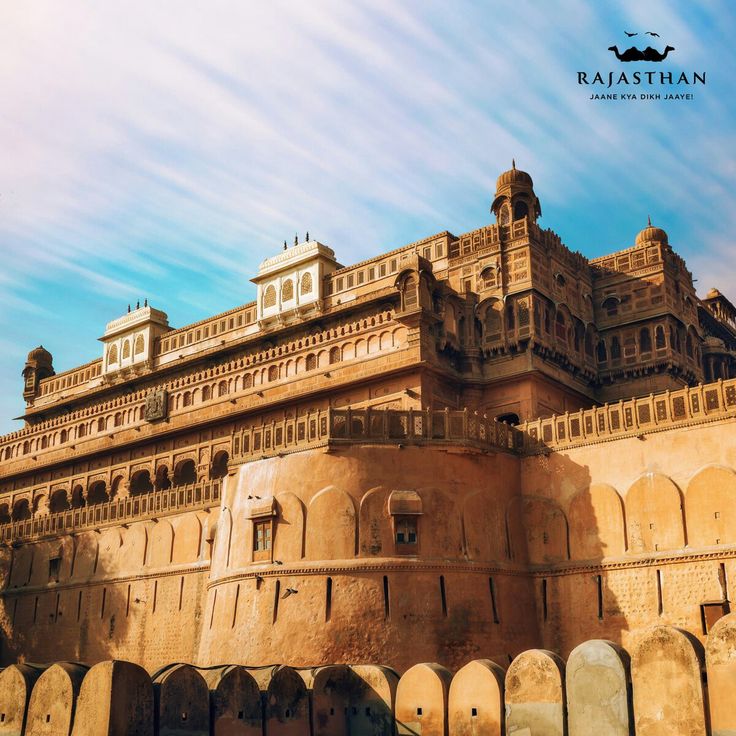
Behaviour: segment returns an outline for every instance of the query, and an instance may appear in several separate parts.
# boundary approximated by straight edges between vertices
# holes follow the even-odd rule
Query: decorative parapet
[[[35,515],[29,519],[0,525],[0,541],[5,542],[25,541],[50,536],[116,525],[126,522],[146,520],[197,509],[208,509],[219,504],[221,493],[221,480],[214,480],[202,484],[192,485],[121,498],[81,508],[46,514]]]
[[[455,445],[459,444],[485,450],[517,451],[523,448],[523,438],[516,428],[471,411],[432,410],[354,409],[347,408],[312,412],[300,417],[253,425],[242,430],[233,437],[233,461],[247,462],[315,448],[350,444]]]
[[[523,439],[523,451],[527,454],[535,454],[552,449],[594,443],[668,429],[691,422],[698,423],[736,415],[736,379],[712,383],[631,399],[549,418],[533,420],[518,427]]]

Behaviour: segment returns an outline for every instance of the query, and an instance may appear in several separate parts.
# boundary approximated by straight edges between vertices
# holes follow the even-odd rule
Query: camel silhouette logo
[[[670,52],[675,50],[674,46],[666,45],[664,52],[660,52],[648,45],[643,51],[634,45],[622,52],[619,51],[617,45],[610,46],[608,50],[613,52],[618,60],[622,62],[642,61],[651,62],[661,62],[667,57]],[[643,35],[659,38],[659,34],[654,32],[647,32]],[[625,31],[626,36],[630,38],[640,34]]]

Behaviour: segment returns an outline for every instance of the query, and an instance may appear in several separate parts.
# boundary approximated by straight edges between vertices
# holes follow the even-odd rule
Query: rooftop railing
[[[32,539],[72,532],[78,532],[133,521],[145,520],[189,510],[209,508],[219,504],[221,492],[221,480],[207,482],[113,499],[107,502],[45,514],[34,514],[30,519],[14,521],[0,525],[0,541],[7,542]]]
[[[518,426],[523,439],[523,451],[533,453],[578,444],[585,444],[666,429],[688,422],[716,419],[736,414],[736,378],[707,384],[631,399],[549,418],[534,420]]]
[[[512,451],[523,449],[523,439],[516,428],[471,411],[434,410],[356,409],[347,408],[316,411],[303,416],[247,427],[233,438],[233,460],[245,462],[317,447],[345,444],[463,444],[485,449]]]

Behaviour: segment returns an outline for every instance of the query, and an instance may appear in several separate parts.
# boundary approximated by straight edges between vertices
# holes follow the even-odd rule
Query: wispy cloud
[[[98,354],[97,334],[132,301],[147,295],[180,325],[253,298],[249,279],[262,258],[305,230],[333,246],[345,264],[446,228],[460,233],[485,223],[496,176],[512,159],[533,174],[546,219],[570,246],[592,256],[629,245],[649,214],[669,231],[672,242],[706,281],[725,273],[736,219],[732,196],[735,180],[733,79],[735,14],[729,2],[586,2],[582,0],[425,3],[384,1],[239,3],[234,1],[64,3],[62,24],[58,3],[35,0],[0,6],[0,139],[4,143],[0,176],[0,230],[3,348],[0,352],[0,422],[20,412],[19,356],[41,341],[51,349],[61,370]],[[575,81],[576,71],[613,68],[608,45],[625,42],[622,30],[653,31],[676,48],[677,67],[709,71],[709,82],[692,103],[593,103]]]

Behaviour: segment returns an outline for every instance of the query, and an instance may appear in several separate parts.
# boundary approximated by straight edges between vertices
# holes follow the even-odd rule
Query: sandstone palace
[[[488,226],[457,236],[445,231],[354,265],[342,266],[331,248],[306,238],[264,260],[254,278],[257,300],[182,328],[172,328],[165,313],[145,303],[106,324],[100,359],[57,373],[48,349],[33,349],[23,369],[24,428],[0,438],[0,563],[3,680],[0,733],[13,714],[34,733],[94,733],[76,725],[101,716],[92,694],[117,687],[125,718],[148,710],[134,701],[154,680],[159,733],[393,734],[376,715],[379,701],[405,734],[498,734],[551,734],[578,734],[635,732],[602,728],[603,716],[581,721],[577,701],[596,714],[600,668],[616,672],[620,721],[646,736],[735,733],[736,719],[728,699],[736,684],[736,624],[728,614],[736,577],[736,308],[717,289],[699,299],[690,273],[659,226],[632,227],[632,247],[592,260],[567,248],[557,234],[538,225],[542,210],[530,176],[514,167],[499,176]],[[23,665],[63,660],[54,667]]]

